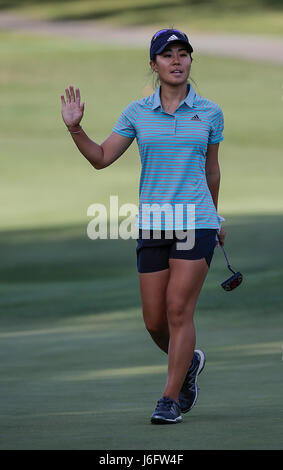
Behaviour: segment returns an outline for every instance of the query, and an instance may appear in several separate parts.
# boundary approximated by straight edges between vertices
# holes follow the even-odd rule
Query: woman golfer
[[[77,147],[95,169],[101,169],[110,165],[122,155],[136,137],[142,164],[139,193],[139,237],[137,241],[137,258],[144,322],[153,340],[161,350],[168,354],[168,376],[164,391],[151,417],[151,422],[157,424],[182,422],[181,413],[186,413],[194,406],[198,394],[197,377],[205,365],[205,353],[195,349],[196,338],[193,317],[197,301],[209,268],[216,244],[216,233],[222,245],[226,234],[221,226],[217,210],[220,175],[218,156],[219,142],[223,140],[223,113],[217,104],[197,94],[188,82],[192,60],[193,49],[185,33],[174,29],[163,29],[153,36],[150,47],[150,66],[158,75],[160,85],[152,95],[132,102],[122,112],[110,136],[100,145],[91,140],[80,126],[85,104],[80,104],[80,91],[70,86],[61,97],[63,119]]]

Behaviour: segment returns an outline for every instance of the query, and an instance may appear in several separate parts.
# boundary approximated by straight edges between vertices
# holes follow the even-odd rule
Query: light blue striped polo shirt
[[[188,84],[188,94],[172,115],[163,110],[160,98],[160,87],[150,96],[131,102],[123,111],[113,129],[114,132],[127,137],[136,138],[139,150],[141,162],[141,170],[139,190],[139,204],[138,227],[145,229],[174,229],[178,230],[194,228],[220,228],[219,218],[207,185],[205,169],[207,144],[215,144],[222,141],[224,124],[222,110],[216,103],[197,94],[192,86]],[[159,218],[152,215],[155,211],[161,214]],[[191,222],[195,218],[195,226]]]

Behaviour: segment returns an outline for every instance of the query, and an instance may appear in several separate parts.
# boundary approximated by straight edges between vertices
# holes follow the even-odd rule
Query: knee
[[[167,312],[168,324],[172,327],[180,327],[193,321],[193,317],[192,312],[191,312],[189,307],[181,301],[177,299],[171,298],[173,299],[168,299],[167,304]]]
[[[163,336],[168,334],[168,326],[167,322],[161,322],[157,320],[152,319],[150,320],[145,321],[145,325],[147,330],[152,337],[159,338],[157,337],[162,338]]]

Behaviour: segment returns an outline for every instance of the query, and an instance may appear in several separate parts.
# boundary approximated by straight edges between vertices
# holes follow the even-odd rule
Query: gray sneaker
[[[205,364],[206,358],[204,352],[200,350],[195,350],[193,357],[192,362],[185,378],[183,385],[179,394],[179,405],[182,413],[186,413],[192,409],[195,404],[198,397],[198,392],[199,388],[197,384],[197,378],[203,369]]]
[[[181,422],[182,420],[180,409],[178,404],[176,401],[165,396],[163,396],[158,400],[156,408],[154,412],[151,417],[151,424],[173,424]]]

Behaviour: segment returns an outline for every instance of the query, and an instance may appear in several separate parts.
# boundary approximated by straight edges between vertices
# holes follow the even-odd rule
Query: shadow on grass
[[[0,233],[0,244],[3,258],[0,269],[0,281],[7,283],[32,283],[82,281],[99,280],[121,277],[130,276],[135,272],[135,240],[117,240],[103,239],[92,240],[87,237],[86,226],[76,225],[75,226],[47,228],[33,230],[9,231]]]
[[[44,317],[55,317],[92,314],[136,308],[141,308],[138,277],[136,266],[136,240],[91,240],[87,237],[85,225],[31,230],[8,231],[0,233],[1,264],[0,269],[0,306],[2,319]],[[275,215],[259,216],[226,216],[227,220],[225,227],[227,234],[225,248],[232,267],[243,272],[244,278],[242,286],[230,293],[223,292],[219,284],[231,275],[228,269],[221,249],[217,247],[198,305],[199,309],[222,312],[233,305],[233,309],[266,314],[280,312],[282,303],[283,254],[281,250],[283,226],[283,217]]]
[[[136,307],[139,305],[138,279],[136,275],[135,240],[89,240],[86,231],[86,226],[77,225],[75,226],[49,228],[33,230],[8,231],[0,233],[0,248],[2,255],[2,261],[0,269],[0,308],[2,320],[11,318],[26,319],[36,317],[61,318],[65,316],[92,314]]]

